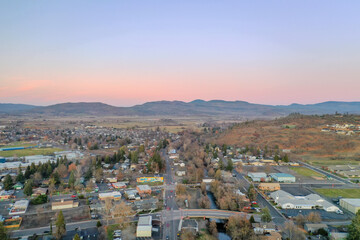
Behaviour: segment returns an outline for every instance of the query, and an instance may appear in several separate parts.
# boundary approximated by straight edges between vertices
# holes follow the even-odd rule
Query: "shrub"
[[[31,200],[31,204],[36,205],[42,204],[47,202],[48,200],[48,199],[47,195],[40,195],[35,198]]]

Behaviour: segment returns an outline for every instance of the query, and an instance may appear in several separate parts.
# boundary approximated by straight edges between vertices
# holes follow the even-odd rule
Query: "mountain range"
[[[164,101],[148,102],[143,104],[130,107],[119,107],[113,106],[99,102],[62,103],[48,106],[38,106],[22,104],[10,104],[6,103],[0,104],[0,114],[4,115],[27,116],[37,115],[46,116],[70,116],[74,115],[93,116],[154,116],[158,115],[175,116],[189,116],[193,115],[210,116],[259,117],[269,118],[274,117],[285,116],[294,112],[311,115],[314,114],[333,114],[336,112],[341,113],[360,114],[360,102],[340,102],[332,101],[314,104],[269,105],[257,104],[241,101],[235,101],[213,100],[209,101],[199,100],[195,100],[190,102],[174,101]]]

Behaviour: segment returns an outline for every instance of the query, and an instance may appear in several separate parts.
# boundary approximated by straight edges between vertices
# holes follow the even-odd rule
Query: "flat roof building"
[[[248,175],[248,177],[250,177],[252,181],[257,182],[266,182],[270,181],[270,179],[267,175],[266,173],[262,172],[249,172]]]
[[[149,239],[152,235],[152,216],[142,216],[141,218],[140,216],[138,223],[136,233],[136,237],[149,237]]]
[[[104,200],[108,198],[111,199],[116,200],[120,200],[121,198],[121,193],[116,191],[114,191],[112,192],[100,193],[99,195],[99,199],[102,200]]]
[[[340,210],[339,208],[327,201],[320,197],[319,195],[315,194],[310,194],[306,196],[294,196],[291,194],[282,190],[278,190],[278,191],[271,193],[270,196],[274,200],[277,205],[284,209],[323,209],[328,212],[335,212]]]
[[[74,208],[78,207],[79,203],[80,202],[75,202],[72,200],[65,200],[63,199],[59,202],[52,202],[51,204],[52,210],[60,210],[65,209]]]
[[[360,199],[348,198],[341,198],[340,201],[340,206],[349,211],[355,214],[360,210]]]
[[[27,209],[29,204],[29,200],[18,200],[20,201],[16,201],[13,206],[10,210],[9,215],[16,215],[23,214],[25,213]]]
[[[282,173],[271,173],[270,175],[273,180],[279,182],[285,182],[292,183],[296,181],[296,180],[295,176],[291,175],[292,174]]]

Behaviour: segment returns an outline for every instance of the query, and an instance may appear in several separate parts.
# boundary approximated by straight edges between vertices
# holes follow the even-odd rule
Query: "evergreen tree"
[[[74,238],[72,239],[75,240],[80,240],[80,238],[78,234],[75,234]]]
[[[69,183],[68,181],[70,188],[74,188],[75,180],[75,176],[74,171],[71,171],[71,172],[69,179]]]
[[[30,196],[31,196],[33,192],[32,189],[33,185],[32,180],[28,180],[26,183],[23,191],[25,195]]]
[[[8,191],[9,190],[11,190],[14,184],[12,178],[9,174],[7,174],[4,180],[4,189]]]
[[[57,239],[61,239],[62,236],[66,234],[66,226],[65,221],[62,210],[61,209],[58,215],[56,223],[55,222],[56,228],[55,236]]]
[[[264,222],[270,222],[272,219],[269,209],[266,207],[267,208],[263,208],[262,211],[261,221]]]
[[[232,159],[228,159],[226,170],[232,172],[233,170],[233,164]]]
[[[31,175],[31,173],[30,166],[27,166],[25,173],[25,179],[29,179]]]
[[[254,187],[254,185],[250,185],[250,187],[248,189],[248,197],[250,201],[255,201],[256,199],[256,191]]]
[[[97,221],[97,226],[98,228],[102,226],[101,222],[99,221]]]
[[[8,237],[6,228],[4,227],[2,222],[0,222],[0,238],[1,240],[5,240],[9,239]]]
[[[277,155],[275,155],[274,160],[277,164],[279,160],[279,156]]]
[[[360,239],[360,209],[356,214],[354,218],[353,220],[352,218],[352,222],[348,227],[348,233],[347,240],[356,240]]]
[[[131,158],[131,162],[134,163],[138,163],[138,152],[136,151],[132,153]]]
[[[282,161],[287,163],[288,161],[289,163],[289,159],[287,154],[283,157]]]
[[[252,214],[249,220],[251,224],[256,222],[253,215]]]
[[[23,174],[20,166],[19,165],[18,174],[16,178],[16,182],[19,182],[24,183],[25,182],[25,178],[24,174]]]

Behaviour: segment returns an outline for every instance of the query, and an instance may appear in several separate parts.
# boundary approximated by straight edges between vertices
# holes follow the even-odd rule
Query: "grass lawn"
[[[324,175],[312,170],[305,167],[290,167],[290,169],[301,175],[308,177],[324,177]]]
[[[35,155],[51,155],[55,152],[59,151],[63,151],[62,149],[58,148],[33,148],[31,149],[16,150],[8,151],[2,151],[0,152],[0,156],[5,157],[12,157],[16,156],[19,157]]]
[[[331,198],[336,198],[340,196],[346,198],[360,198],[360,189],[314,189],[315,191],[324,196]]]
[[[1,145],[0,148],[5,148],[20,147],[24,147],[35,146],[38,144],[34,143],[20,141],[18,142],[14,142],[8,145]]]
[[[115,225],[111,225],[107,226],[107,239],[112,240],[113,238],[114,230],[120,229],[119,225],[117,224],[113,224]]]

